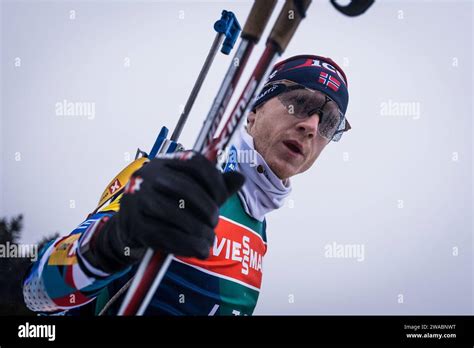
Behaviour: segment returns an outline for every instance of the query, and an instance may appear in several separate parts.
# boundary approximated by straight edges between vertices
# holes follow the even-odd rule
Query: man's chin
[[[273,172],[277,175],[279,179],[284,180],[285,180],[291,177],[297,173],[297,169],[290,163],[280,158],[277,158],[277,159],[268,163]]]

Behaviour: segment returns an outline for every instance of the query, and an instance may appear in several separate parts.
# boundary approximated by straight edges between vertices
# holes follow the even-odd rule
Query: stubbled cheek
[[[308,156],[307,162],[309,165],[309,166],[313,165],[315,161],[316,161],[320,154],[322,150],[323,149],[317,148],[315,148],[309,157]]]
[[[255,137],[254,138],[254,146],[256,151],[261,155],[265,157],[266,156],[267,156],[268,149],[269,147],[266,141],[266,135],[261,133],[260,133]]]

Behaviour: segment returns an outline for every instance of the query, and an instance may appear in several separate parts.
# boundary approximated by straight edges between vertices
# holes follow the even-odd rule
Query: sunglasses
[[[351,129],[349,122],[345,118],[344,114],[340,110],[336,102],[327,95],[319,91],[311,89],[305,86],[289,80],[279,80],[277,81],[272,81],[268,88],[278,88],[278,93],[277,97],[280,101],[287,109],[289,114],[299,118],[305,118],[317,114],[319,118],[318,134],[329,141],[339,141],[343,133]]]

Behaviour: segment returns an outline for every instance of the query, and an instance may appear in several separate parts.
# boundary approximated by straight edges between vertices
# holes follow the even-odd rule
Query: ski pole
[[[234,14],[224,10],[221,15],[220,19],[214,23],[214,28],[217,33],[202,68],[190,94],[172,135],[170,139],[166,139],[169,131],[167,127],[162,127],[148,156],[145,152],[138,149],[135,158],[135,162],[125,168],[111,181],[102,195],[96,208],[92,213],[93,215],[108,203],[108,202],[117,198],[123,193],[125,186],[121,184],[126,182],[136,168],[135,163],[143,164],[147,158],[154,158],[159,153],[174,152],[179,149],[177,141],[191,109],[202,86],[204,80],[214,59],[218,49],[222,43],[221,53],[228,55],[233,47],[239,35],[241,28]],[[144,155],[142,159],[137,158],[140,154]]]
[[[227,55],[230,53],[241,29],[233,13],[224,10],[222,13],[222,18],[214,24],[214,28],[217,32],[216,36],[204,64],[199,75],[176,126],[170,138],[171,141],[177,141],[191,109],[202,86],[202,84],[207,74],[219,47],[226,36],[226,42],[224,42],[222,47],[221,52]]]
[[[203,152],[208,159],[212,161],[216,161],[217,152],[224,150],[228,146],[231,139],[244,116],[248,111],[251,103],[254,98],[257,91],[267,74],[267,72],[276,58],[284,52],[302,20],[306,15],[306,11],[312,0],[287,0],[280,13],[266,43],[266,47],[259,61],[238,101],[223,127],[219,136],[204,144]],[[293,12],[293,16],[289,15]]]
[[[260,39],[263,32],[276,4],[276,0],[270,0],[262,1],[256,0],[251,9],[241,35],[242,39],[222,82],[214,101],[197,137],[193,150],[200,152],[202,151],[202,144],[206,141],[213,140],[205,137],[212,137],[220,124],[222,118],[239,80],[253,49]]]
[[[162,128],[147,158],[154,158],[159,154],[175,152],[177,145],[177,141],[179,137],[193,105],[216,54],[222,43],[221,53],[229,54],[235,43],[240,32],[240,25],[232,12],[223,10],[221,19],[214,24],[214,28],[217,32],[211,47],[189,97],[176,125],[170,139],[167,139],[168,131],[167,127]],[[150,249],[146,251],[142,261],[137,271],[137,274],[144,272],[147,265],[152,258],[154,250]],[[131,284],[124,301],[127,300],[127,302],[136,312],[136,307],[134,298],[130,303],[127,299],[133,294],[138,284],[134,279]],[[120,315],[124,314],[125,307],[123,303],[118,314]]]
[[[162,127],[158,136],[147,158],[155,158],[158,154],[175,152],[178,145],[177,141],[180,135],[192,107],[200,90],[211,65],[219,48],[222,44],[221,52],[228,55],[232,49],[240,33],[241,28],[235,16],[232,12],[223,10],[221,18],[213,25],[217,33],[215,37],[205,61],[183,110],[180,116],[170,139],[167,139],[168,131],[167,127]],[[144,269],[153,255],[153,250],[149,249],[145,254],[139,267],[136,273],[141,273]],[[127,299],[138,284],[133,280],[125,299]],[[123,303],[118,315],[121,315],[124,308]],[[134,305],[133,299],[130,305]]]
[[[169,140],[166,138],[168,131],[165,127],[163,127],[148,157],[153,159],[159,153],[173,152],[175,149],[170,149],[168,148],[171,144],[176,143],[187,120],[188,116],[206,77],[209,71],[211,65],[219,48],[222,44],[221,52],[228,55],[233,47],[237,38],[239,35],[241,28],[235,16],[232,12],[223,10],[222,13],[221,19],[214,24],[214,28],[217,32],[208,54],[186,103],[173,132]],[[163,134],[165,139],[162,143],[158,142],[158,140]]]
[[[253,5],[241,35],[242,39],[220,87],[218,93],[204,122],[197,139],[203,139],[209,133],[213,134],[217,128],[226,108],[235,89],[250,55],[254,47],[258,42],[269,19],[277,0],[269,0],[265,1],[255,1]],[[132,283],[119,311],[119,315],[130,315],[143,313],[149,301],[150,297],[143,301],[146,294],[146,289],[153,288],[151,282],[155,279],[159,281],[162,277],[157,275],[163,260],[159,253],[155,253],[150,248],[145,254],[135,275]],[[196,144],[202,143],[202,140],[198,140],[194,147],[196,150]],[[138,308],[142,301],[145,305]],[[162,267],[164,272],[168,267]],[[172,258],[168,258],[169,263]],[[153,290],[148,292],[153,294]],[[139,288],[138,284],[142,284]]]
[[[274,26],[266,44],[266,48],[259,61],[245,89],[216,141],[212,141],[213,134],[208,134],[204,137],[198,137],[194,149],[201,148],[206,157],[215,161],[218,150],[224,149],[228,144],[239,123],[249,106],[258,87],[263,80],[266,73],[275,57],[284,51],[304,16],[311,0],[287,0]],[[134,283],[130,288],[118,315],[142,315],[164,276],[173,258],[173,254],[165,255],[148,250],[135,276]],[[143,266],[145,262],[149,264]],[[288,15],[292,12],[293,16]]]

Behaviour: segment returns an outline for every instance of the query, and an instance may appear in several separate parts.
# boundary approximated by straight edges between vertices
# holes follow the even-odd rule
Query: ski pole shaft
[[[214,24],[214,28],[217,32],[215,38],[207,56],[204,64],[200,72],[186,103],[173,132],[170,139],[172,141],[177,141],[181,133],[190,111],[194,103],[211,66],[217,52],[217,51],[223,42],[221,52],[225,54],[229,54],[240,32],[240,25],[232,12],[223,10],[221,19]]]
[[[220,19],[214,23],[214,28],[217,33],[207,57],[196,82],[188,99],[171,137],[171,139],[167,139],[168,131],[167,127],[162,128],[148,156],[144,152],[145,156],[149,158],[154,158],[158,153],[171,152],[175,152],[179,147],[177,141],[191,109],[195,101],[204,80],[220,45],[222,43],[221,53],[229,54],[234,45],[236,40],[239,35],[241,28],[235,16],[232,12],[223,10]],[[125,186],[121,186],[119,178],[126,178],[130,175],[129,171],[134,167],[128,166],[118,174],[103,193],[96,208],[93,213],[94,214],[112,199],[117,197],[123,193]],[[136,159],[137,161],[139,153],[144,153],[139,150],[138,149]]]
[[[180,116],[173,132],[170,139],[173,141],[177,141],[187,120],[190,111],[195,101],[205,79],[208,73],[216,54],[224,39],[223,34],[217,33],[213,42],[213,43],[200,72],[189,97]]]
[[[243,92],[217,138],[213,139],[210,143],[206,145],[203,152],[208,159],[212,161],[216,161],[218,151],[222,151],[226,148],[244,116],[247,112],[258,88],[262,83],[267,72],[275,58],[283,53],[305,15],[306,11],[312,0],[287,0],[284,5],[267,41],[265,49]]]
[[[200,152],[208,136],[214,134],[224,114],[227,105],[236,87],[242,71],[241,64],[245,65],[253,49],[254,45],[253,43],[247,40],[242,40],[237,49],[236,56],[233,60],[218,91],[218,93],[203,124],[193,147],[193,150]],[[239,65],[234,64],[236,60]]]
[[[229,67],[215,99],[197,137],[193,150],[201,153],[204,144],[210,142],[221,121],[225,111],[236,87],[250,55],[254,47],[260,39],[263,32],[276,4],[276,0],[271,0],[261,1],[256,0],[251,9],[241,35],[242,39]]]

